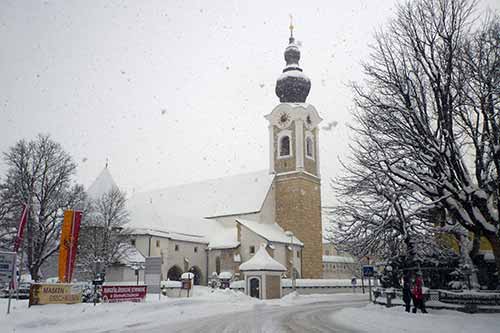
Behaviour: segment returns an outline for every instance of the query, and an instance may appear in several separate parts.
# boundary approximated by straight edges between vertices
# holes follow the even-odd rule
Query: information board
[[[66,284],[58,283],[56,284],[32,284],[30,290],[30,294],[29,305],[58,304],[70,304],[81,303],[82,294],[82,290],[81,286],[73,284]]]
[[[15,252],[6,252],[2,251],[1,253],[0,251],[0,283],[5,284],[10,283],[12,279],[14,272],[15,272],[16,254]]]
[[[104,302],[111,302],[109,303],[118,302],[124,302],[128,301],[133,302],[140,302],[144,300],[146,296],[147,290],[147,286],[136,286],[132,285],[128,286],[116,286],[108,285],[102,287],[102,298]]]
[[[161,291],[160,285],[161,281],[161,269],[162,257],[145,257],[145,283],[148,287],[147,289],[148,293],[152,293],[159,294]]]

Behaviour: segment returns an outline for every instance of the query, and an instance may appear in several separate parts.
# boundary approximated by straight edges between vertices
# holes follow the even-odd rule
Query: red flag
[[[14,245],[14,251],[12,251],[17,253],[21,245],[23,238],[24,232],[24,228],[26,224],[27,220],[28,205],[24,205],[24,207],[19,224],[17,233]]]
[[[82,213],[81,211],[74,211],[71,232],[70,240],[71,240],[69,251],[67,269],[68,270],[66,275],[67,277],[67,281],[71,283],[74,270],[76,259],[79,232],[81,223]]]

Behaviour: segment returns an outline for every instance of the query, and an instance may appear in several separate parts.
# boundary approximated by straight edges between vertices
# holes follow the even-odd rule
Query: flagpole
[[[15,241],[14,246],[14,252],[17,258],[17,254],[20,248],[21,250],[21,261],[19,269],[19,277],[16,277],[17,267],[17,259],[15,263],[14,261],[14,266],[13,275],[11,281],[11,287],[9,287],[9,296],[10,298],[11,291],[10,289],[15,289],[16,293],[16,299],[19,300],[19,285],[21,280],[24,255],[24,228],[27,223],[29,212],[31,193],[28,199],[28,203],[25,203],[20,222],[18,226],[18,230]],[[10,309],[10,303],[9,306]]]
[[[69,253],[67,261],[67,265],[66,270],[67,268],[67,275],[66,277],[67,283],[71,283],[71,279],[72,279],[71,275],[72,267],[71,269],[72,263],[72,257],[74,238],[74,233],[75,223],[76,211],[73,209],[71,232],[71,240],[70,244]]]
[[[24,237],[21,244],[21,252],[20,259],[19,274],[18,281],[16,287],[16,299],[19,300],[19,288],[21,281],[21,277],[22,277],[24,262],[23,264],[24,258]]]

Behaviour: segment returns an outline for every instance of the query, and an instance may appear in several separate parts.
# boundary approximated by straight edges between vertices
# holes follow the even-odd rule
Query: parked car
[[[29,282],[21,282],[19,285],[18,290],[12,290],[12,297],[15,298],[23,299],[27,299],[29,298],[31,283]],[[0,296],[2,298],[8,298],[9,296],[9,290],[8,286],[3,286],[5,287],[1,289]]]

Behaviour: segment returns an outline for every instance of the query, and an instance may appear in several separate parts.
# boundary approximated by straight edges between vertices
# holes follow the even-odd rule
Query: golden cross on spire
[[[294,27],[293,22],[293,18],[292,14],[289,14],[290,19],[290,23],[289,27],[290,31],[290,36],[293,37],[293,31]]]

